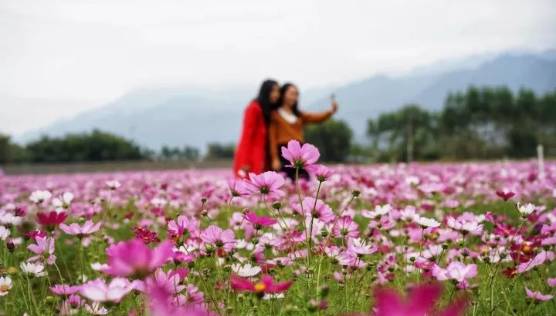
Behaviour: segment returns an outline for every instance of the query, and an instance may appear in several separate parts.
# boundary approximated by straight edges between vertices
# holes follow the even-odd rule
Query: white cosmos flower
[[[440,226],[440,222],[439,222],[432,218],[423,217],[419,216],[416,216],[414,219],[416,223],[422,226],[427,227],[435,228]]]
[[[119,188],[121,185],[119,181],[115,180],[110,180],[105,182],[106,186],[111,190],[115,190]]]
[[[19,226],[22,222],[22,217],[16,216],[13,214],[9,212],[0,212],[0,223],[4,224],[5,225],[9,224],[13,226]]]
[[[263,296],[263,300],[279,299],[283,299],[285,297],[284,293],[268,294],[268,293]]]
[[[10,289],[12,288],[12,281],[10,277],[8,276],[4,277],[0,277],[0,296],[4,296],[8,294]]]
[[[1,240],[5,241],[10,235],[10,231],[3,226],[0,226],[0,240]]]
[[[94,315],[107,315],[108,313],[108,309],[107,309],[98,302],[94,302],[91,304],[86,304],[85,307],[86,311],[91,314]]]
[[[19,265],[21,269],[24,273],[32,275],[31,274],[37,277],[41,277],[46,275],[46,273],[44,270],[44,265],[40,263],[27,262],[23,262]]]
[[[38,190],[33,192],[32,192],[29,198],[33,203],[39,204],[49,199],[52,195],[49,191],[43,190]]]
[[[74,195],[70,192],[64,192],[62,196],[55,198],[52,200],[52,204],[57,210],[60,209],[65,209],[69,207],[74,198]]]
[[[249,263],[243,265],[237,264],[233,264],[232,267],[232,271],[233,271],[238,275],[242,277],[252,277],[260,273],[262,269],[258,266],[253,266]]]
[[[517,205],[518,210],[521,214],[525,216],[530,214],[535,211],[536,207],[536,206],[530,203],[523,205],[518,202]]]
[[[374,218],[388,214],[392,209],[392,207],[388,204],[384,204],[386,205],[377,205],[374,209],[373,211],[364,211],[362,212],[362,216],[369,218]]]

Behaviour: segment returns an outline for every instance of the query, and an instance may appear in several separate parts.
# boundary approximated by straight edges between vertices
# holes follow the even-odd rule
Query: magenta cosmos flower
[[[251,173],[249,175],[249,180],[244,182],[242,188],[243,192],[249,195],[258,195],[272,199],[280,198],[283,193],[280,189],[285,183],[284,178],[279,174],[272,171],[268,171],[258,175]]]
[[[81,227],[78,223],[73,223],[69,225],[63,224],[60,225],[60,229],[66,233],[67,234],[71,235],[75,235],[79,237],[81,237],[92,234],[96,232],[100,229],[101,224],[100,222],[95,224],[92,220],[87,220]]]
[[[66,212],[63,212],[52,211],[48,212],[38,212],[37,215],[37,219],[39,224],[48,228],[52,228],[64,222],[67,217],[68,216]]]
[[[172,257],[173,253],[173,245],[171,241],[167,240],[163,242],[155,248],[151,249],[140,240],[133,239],[128,241],[120,242],[109,247],[106,251],[108,258],[108,267],[102,270],[113,276],[132,277],[141,278],[152,273],[155,270],[165,264],[168,259]]]
[[[271,217],[267,216],[260,216],[255,213],[255,212],[251,211],[247,211],[245,215],[245,219],[254,225],[256,228],[267,227],[274,225],[277,221],[277,220]]]
[[[268,294],[274,294],[281,293],[287,291],[292,284],[292,281],[276,282],[271,276],[267,275],[263,275],[259,282],[253,282],[246,278],[240,277],[236,275],[232,275],[230,280],[231,286],[233,289],[239,292],[249,292],[256,293],[261,295]]]
[[[395,290],[386,288],[379,288],[375,289],[374,294],[376,304],[374,316],[422,316],[426,315],[451,316],[456,316],[463,315],[465,310],[466,304],[465,300],[460,300],[453,303],[447,307],[442,311],[435,312],[435,306],[439,299],[442,291],[441,285],[435,284],[422,284],[414,287],[410,290],[407,298],[400,297]]]
[[[314,145],[310,144],[305,144],[301,145],[297,140],[290,140],[287,145],[287,147],[282,146],[281,151],[283,157],[290,162],[289,167],[298,168],[305,168],[310,166],[314,164],[319,159],[320,155],[319,151]]]
[[[498,190],[496,191],[496,195],[505,201],[507,201],[516,195],[515,194],[515,193],[511,191],[504,189],[502,190]]]

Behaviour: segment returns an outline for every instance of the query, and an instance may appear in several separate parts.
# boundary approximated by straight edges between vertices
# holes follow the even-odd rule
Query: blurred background
[[[522,0],[316,1],[191,1],[85,0],[49,1],[1,0],[0,7],[0,163],[4,173],[50,172],[230,166],[239,132],[243,111],[265,77],[297,83],[301,91],[301,107],[308,111],[328,108],[330,94],[335,94],[341,107],[334,120],[307,129],[306,140],[320,147],[324,161],[349,163],[523,159],[534,157],[540,144],[548,158],[556,155],[556,2],[549,0]]]

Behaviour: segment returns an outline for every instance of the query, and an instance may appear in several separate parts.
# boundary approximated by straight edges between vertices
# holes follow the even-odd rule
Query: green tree
[[[321,160],[329,162],[341,162],[345,161],[350,153],[353,133],[352,131],[346,122],[339,120],[330,120],[322,124],[308,126],[305,131],[305,137],[306,141],[318,147],[321,154]]]
[[[230,144],[210,143],[207,147],[208,148],[207,153],[205,158],[209,160],[226,159],[232,159],[234,156],[235,150],[235,146],[232,144]]]

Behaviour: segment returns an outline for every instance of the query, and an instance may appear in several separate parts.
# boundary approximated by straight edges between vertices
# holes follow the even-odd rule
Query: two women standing
[[[280,88],[277,82],[273,80],[265,80],[261,86],[258,96],[245,109],[242,132],[234,160],[234,174],[239,177],[244,177],[249,173],[260,173],[271,169],[284,172],[292,179],[294,175],[293,169],[285,167],[286,163],[280,155],[280,147],[285,145],[291,140],[304,141],[303,129],[306,124],[322,122],[331,117],[337,110],[337,103],[333,100],[329,110],[317,113],[302,112],[298,107],[299,91],[295,85],[287,83]],[[308,177],[307,172],[302,172],[301,176]]]

